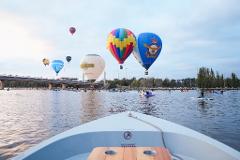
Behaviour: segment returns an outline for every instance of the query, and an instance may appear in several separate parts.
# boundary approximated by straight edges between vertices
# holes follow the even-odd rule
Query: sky
[[[117,62],[106,47],[106,42],[108,34],[114,29],[119,28],[126,28],[131,30],[136,36],[143,32],[152,32],[157,34],[161,37],[163,45],[162,50],[158,58],[149,70],[149,77],[162,78],[173,78],[177,79],[191,77],[196,77],[198,69],[203,66],[212,68],[228,77],[234,71],[240,78],[240,4],[239,0],[203,0],[199,1],[185,0],[130,0],[50,0],[43,0],[39,1],[35,0],[0,0],[0,74],[27,76],[37,77],[54,78],[55,74],[51,67],[44,67],[42,63],[42,58],[56,59],[60,59],[64,60],[67,55],[73,56],[71,63],[66,63],[64,68],[59,75],[61,77],[73,77],[82,78],[82,72],[80,69],[80,60],[87,54],[98,54],[104,58],[106,63],[106,70],[107,79],[120,78],[144,77],[144,69],[131,54],[125,62],[123,70],[120,70]],[[76,27],[77,31],[72,37],[67,30],[72,26]]]

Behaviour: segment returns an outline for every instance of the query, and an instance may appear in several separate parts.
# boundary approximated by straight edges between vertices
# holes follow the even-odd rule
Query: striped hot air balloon
[[[118,62],[120,65],[120,69],[122,69],[122,65],[124,62],[132,52],[134,48],[136,45],[136,40],[135,36],[130,30],[122,28],[118,28],[120,29],[116,29],[109,33],[107,41],[107,48],[115,58]]]

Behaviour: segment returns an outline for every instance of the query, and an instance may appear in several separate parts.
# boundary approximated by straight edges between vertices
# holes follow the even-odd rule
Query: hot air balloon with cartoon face
[[[57,76],[58,74],[62,69],[64,66],[64,62],[61,60],[53,60],[51,63],[51,65],[56,74]]]
[[[71,56],[66,56],[66,61],[69,62],[73,59],[72,58]]]
[[[145,75],[148,75],[148,70],[152,64],[153,64],[160,54],[162,47],[162,42],[159,36],[154,33],[142,33],[138,36],[137,41],[137,46],[135,49],[133,54],[134,56],[142,66],[146,69],[145,71]]]
[[[116,29],[109,33],[107,40],[107,48],[118,62],[120,65],[120,69],[124,68],[122,66],[122,65],[124,62],[132,52],[134,48],[136,45],[136,40],[135,36],[130,30],[122,28],[118,28],[120,29]]]
[[[82,59],[80,63],[80,68],[82,69],[84,77],[85,77],[90,81],[95,82],[93,81],[97,80],[104,70],[105,66],[105,62],[103,58],[99,55],[95,54],[86,54]]]
[[[76,32],[76,28],[75,27],[71,27],[70,26],[69,31],[72,35]]]
[[[43,60],[42,61],[45,66],[49,65],[50,63],[48,59],[47,58],[43,58]]]

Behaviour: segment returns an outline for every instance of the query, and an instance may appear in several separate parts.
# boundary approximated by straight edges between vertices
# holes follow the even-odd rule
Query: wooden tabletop
[[[171,160],[171,157],[168,150],[166,148],[160,147],[97,147],[93,149],[88,158],[88,160]],[[152,155],[148,155],[144,153],[148,152],[151,151],[149,152],[154,154]],[[106,152],[114,153],[112,155],[110,154],[106,154]]]

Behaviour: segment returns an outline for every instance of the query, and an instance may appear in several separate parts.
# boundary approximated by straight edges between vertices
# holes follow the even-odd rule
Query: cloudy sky
[[[151,0],[117,0],[40,0],[0,0],[0,74],[7,74],[29,76],[46,77],[51,78],[56,76],[51,68],[42,66],[42,58],[47,57],[50,59],[64,59],[68,55],[72,56],[72,63],[66,64],[59,76],[79,77],[80,79],[82,74],[79,65],[81,58],[86,54],[100,54],[106,61],[106,66],[107,78],[138,77],[144,77],[144,70],[132,55],[125,61],[124,70],[119,70],[119,66],[114,58],[106,48],[106,39],[109,32],[114,29],[121,27],[130,29],[137,35],[143,32],[153,32],[159,35],[163,42],[163,48],[159,57],[149,70],[149,76],[154,77],[167,78],[176,78],[195,77],[197,72],[198,68],[202,66],[211,67],[227,76],[234,71],[240,78],[240,2],[237,0],[203,0],[199,1],[183,0]],[[70,26],[77,27],[76,35],[72,36],[67,32]]]

